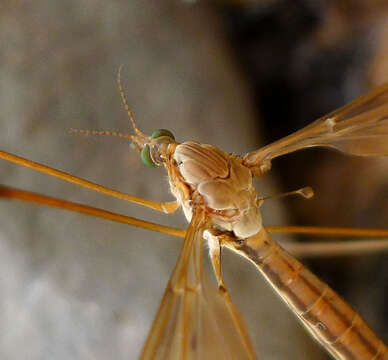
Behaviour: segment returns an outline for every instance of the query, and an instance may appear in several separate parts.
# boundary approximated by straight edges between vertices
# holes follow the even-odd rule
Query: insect
[[[279,246],[263,226],[259,207],[263,201],[258,196],[252,182],[253,176],[260,177],[270,170],[274,158],[311,146],[332,147],[343,152],[356,155],[388,155],[388,85],[386,84],[287,137],[241,157],[226,153],[213,146],[192,142],[178,143],[170,131],[161,129],[148,136],[139,130],[132,116],[120,85],[120,90],[135,132],[128,136],[135,144],[141,155],[142,161],[149,167],[164,166],[167,171],[172,194],[176,197],[176,201],[168,203],[158,203],[122,194],[1,151],[0,157],[100,191],[138,203],[166,213],[172,213],[181,206],[190,225],[185,234],[184,244],[140,359],[237,359],[252,359],[256,357],[240,315],[230,299],[221,271],[221,248],[226,247],[251,261],[294,312],[311,334],[337,359],[388,359],[387,347],[368,327],[357,313],[338,296],[329,286],[322,282]],[[218,285],[215,289],[208,281],[203,271],[201,251],[203,239],[207,240],[211,259]],[[51,202],[35,195],[4,189],[2,195],[8,197],[24,197],[32,201]],[[179,234],[172,229],[156,225],[155,230]],[[62,204],[58,206],[71,208],[70,204]],[[88,212],[79,208],[74,210]]]

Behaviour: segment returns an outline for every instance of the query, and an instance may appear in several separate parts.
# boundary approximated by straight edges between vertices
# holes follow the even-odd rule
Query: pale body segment
[[[175,146],[173,157],[174,163],[168,165],[169,173],[173,172],[178,173],[176,177],[170,175],[170,186],[173,193],[182,206],[187,220],[191,221],[192,211],[192,194],[200,197],[211,219],[212,226],[224,231],[232,231],[237,238],[246,238],[259,232],[262,226],[261,215],[258,209],[258,203],[256,191],[252,183],[252,174],[248,168],[242,164],[242,159],[234,155],[227,154],[213,146],[205,144],[200,144],[193,142],[186,142]],[[183,182],[176,185],[176,180],[181,178]],[[185,186],[189,187],[187,191],[179,190]]]

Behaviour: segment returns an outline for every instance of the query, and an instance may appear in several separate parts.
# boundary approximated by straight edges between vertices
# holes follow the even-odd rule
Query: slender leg
[[[118,198],[162,212],[167,213],[173,213],[178,209],[180,205],[177,201],[169,202],[156,202],[130,195],[114,190],[105,187],[77,177],[64,172],[30,160],[0,150],[0,158],[17,164],[61,179],[93,190],[111,196]]]
[[[222,274],[221,261],[221,253],[222,255],[221,245],[218,236],[210,231],[212,230],[208,230],[204,232],[204,238],[208,241],[209,251],[210,257],[215,275],[218,285],[219,290],[224,293],[228,291],[227,290],[223,278]]]
[[[135,218],[115,213],[101,209],[77,203],[67,201],[31,192],[8,187],[0,185],[0,198],[12,199],[16,199],[62,209],[67,210],[102,218],[113,221],[147,229],[179,237],[184,237],[186,232],[184,229],[177,229],[149,222]]]

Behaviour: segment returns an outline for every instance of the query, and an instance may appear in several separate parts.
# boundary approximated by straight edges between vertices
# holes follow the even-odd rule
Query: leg
[[[165,226],[145,221],[135,218],[111,212],[81,204],[67,201],[31,192],[8,187],[0,185],[0,198],[15,199],[63,209],[89,215],[93,216],[142,228],[167,234],[179,237],[184,237],[187,232],[183,229],[178,229]]]
[[[227,292],[226,287],[222,276],[221,261],[221,245],[218,236],[210,230],[204,231],[204,237],[208,242],[209,248],[209,252],[213,268],[218,285],[219,290],[222,292]]]
[[[61,179],[96,191],[102,193],[150,208],[165,213],[173,213],[178,209],[180,205],[177,201],[160,203],[137,197],[114,190],[105,187],[91,182],[77,177],[64,172],[32,161],[0,150],[0,158],[35,170]]]

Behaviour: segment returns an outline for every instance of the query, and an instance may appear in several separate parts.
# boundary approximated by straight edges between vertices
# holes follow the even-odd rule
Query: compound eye
[[[157,166],[153,161],[150,154],[150,147],[148,144],[144,146],[141,152],[141,159],[143,163],[144,164],[149,167],[154,168],[158,167]]]
[[[152,133],[151,138],[154,139],[164,136],[167,136],[175,140],[175,138],[171,131],[170,131],[166,129],[160,129],[156,130]]]

